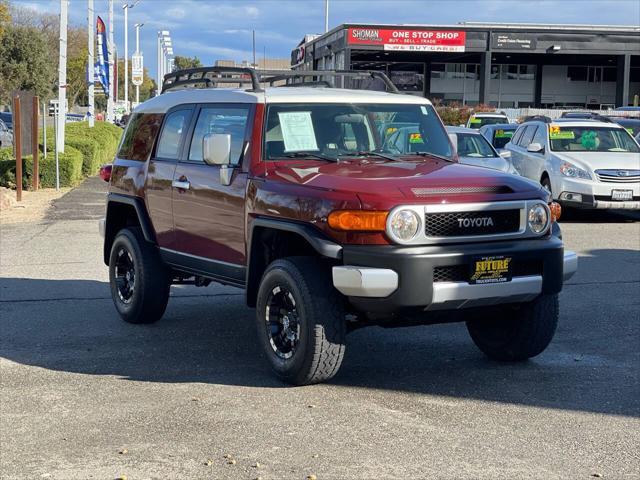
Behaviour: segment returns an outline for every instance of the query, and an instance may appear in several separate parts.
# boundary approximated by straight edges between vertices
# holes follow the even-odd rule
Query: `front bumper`
[[[558,293],[562,288],[562,283],[573,275],[577,269],[577,256],[572,252],[564,252],[562,241],[554,235],[545,239],[511,241],[458,245],[409,247],[393,246],[345,246],[343,250],[343,266],[333,267],[334,286],[349,298],[350,303],[360,311],[376,313],[392,313],[404,310],[447,310],[505,303],[515,303],[529,301],[541,294]],[[520,276],[516,270],[510,282],[488,284],[471,284],[463,279],[434,277],[434,271],[441,271],[441,266],[464,270],[476,257],[506,255],[513,259],[514,265],[532,266]]]
[[[600,209],[613,209],[640,210],[640,183],[613,183],[590,180],[577,179],[565,177],[558,177],[552,187],[555,199],[559,201],[565,206],[577,208]],[[617,201],[612,199],[612,190],[632,190],[633,199],[626,201]]]

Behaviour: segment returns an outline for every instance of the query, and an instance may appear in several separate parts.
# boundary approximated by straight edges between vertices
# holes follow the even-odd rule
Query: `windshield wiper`
[[[340,160],[338,158],[330,157],[318,154],[306,152],[293,152],[280,156],[286,158],[307,158],[309,157],[336,163]]]
[[[425,157],[432,157],[443,160],[449,162],[454,163],[454,160],[444,156],[436,154],[429,152],[420,151],[416,152],[413,152],[402,154],[406,156],[411,155],[413,155]]]
[[[383,158],[390,161],[401,161],[400,159],[375,151],[361,151],[357,152],[344,154],[340,154],[339,157],[346,156],[375,156]]]

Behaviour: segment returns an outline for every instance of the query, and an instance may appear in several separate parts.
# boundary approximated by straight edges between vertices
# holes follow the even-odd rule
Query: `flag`
[[[107,97],[109,97],[109,82],[108,67],[109,57],[107,45],[105,22],[98,15],[96,24],[97,38],[97,61],[95,67],[95,75],[99,80]]]

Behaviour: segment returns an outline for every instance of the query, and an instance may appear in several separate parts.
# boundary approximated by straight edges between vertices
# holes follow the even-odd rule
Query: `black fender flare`
[[[262,274],[262,270],[267,266],[260,264],[264,263],[251,254],[254,252],[254,234],[255,229],[260,228],[290,232],[299,235],[322,257],[334,260],[342,260],[342,246],[326,237],[324,234],[313,226],[293,221],[282,220],[258,217],[251,222],[247,242],[246,298],[248,306],[255,307],[255,298]]]

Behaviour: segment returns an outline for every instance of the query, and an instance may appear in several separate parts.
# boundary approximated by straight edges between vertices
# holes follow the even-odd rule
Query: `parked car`
[[[213,281],[244,288],[247,305],[256,309],[257,337],[274,372],[286,382],[301,385],[327,380],[336,374],[344,358],[347,331],[370,325],[401,326],[465,320],[473,342],[491,358],[508,361],[523,360],[540,354],[552,340],[558,320],[558,295],[564,280],[577,270],[577,257],[564,249],[557,220],[558,206],[537,182],[485,168],[461,165],[442,123],[429,100],[392,90],[388,93],[303,86],[262,88],[268,74],[246,68],[210,67],[176,72],[165,78],[163,93],[139,105],[133,112],[113,164],[101,168],[101,176],[110,183],[105,217],[100,223],[113,303],[120,316],[129,323],[152,323],[164,316],[171,284],[191,283],[203,287]],[[377,133],[379,124],[399,118],[416,128],[418,151],[399,152],[388,147]],[[202,83],[204,76],[241,73],[242,88],[194,88],[172,91],[172,84]],[[338,72],[322,71],[323,77]]]
[[[561,118],[574,119],[595,119],[599,120],[603,118],[599,112],[589,111],[566,111],[561,114]]]
[[[484,125],[501,123],[499,124],[509,123],[509,119],[504,113],[490,112],[478,112],[470,116],[465,126],[468,128],[478,129]]]
[[[12,113],[10,112],[0,112],[0,120],[2,120],[5,124],[7,128],[11,131],[13,130],[13,126]]]
[[[627,129],[632,136],[634,137],[640,133],[640,118],[617,117],[613,116],[608,116],[607,119],[620,125]]]
[[[5,147],[12,146],[13,138],[12,132],[8,128],[4,122],[0,119],[0,147]]]
[[[539,182],[564,206],[587,208],[627,209],[640,210],[640,148],[626,129],[614,123],[589,120],[559,120],[549,123],[537,121],[524,123],[520,126],[506,147],[512,154],[511,161],[521,175]]]
[[[627,112],[640,112],[640,106],[627,106],[625,107],[619,107],[615,109],[616,111]]]
[[[505,148],[506,144],[508,143],[518,127],[518,124],[510,123],[508,124],[499,124],[485,125],[480,128],[479,131],[492,145],[499,153],[506,151]]]
[[[506,173],[515,174],[519,173],[513,167],[507,157],[511,157],[509,152],[499,154],[496,150],[482,134],[477,130],[460,127],[446,127],[447,131],[455,146],[458,157],[458,161],[463,164],[495,169]]]

